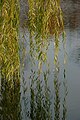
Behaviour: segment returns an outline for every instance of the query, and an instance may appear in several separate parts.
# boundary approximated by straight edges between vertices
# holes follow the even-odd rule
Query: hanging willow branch
[[[19,70],[19,54],[18,50],[19,50],[18,38],[18,34],[19,20],[19,5],[18,0],[3,0],[1,1],[0,12],[1,17],[0,20],[1,21],[0,24],[1,24],[0,27],[0,65],[2,73],[2,74],[6,75],[6,79],[7,77],[9,81],[11,74],[13,75],[15,71]]]
[[[20,98],[20,93],[19,95],[20,87],[20,68],[19,51],[18,36],[19,18],[19,7],[18,0],[0,0],[1,4],[0,2],[0,73],[1,87],[1,91],[0,91],[2,96],[0,104],[1,111],[0,111],[2,119],[7,120],[20,120],[20,114],[19,116],[20,108],[20,104],[19,106]]]
[[[63,28],[64,26],[63,25],[62,12],[60,6],[60,0],[46,0],[48,1],[42,0],[28,0],[29,6],[29,29],[31,33],[31,35],[37,34],[35,35],[42,36],[44,38],[48,35],[46,34],[50,35],[48,34],[54,34],[57,32],[55,31],[60,32]]]
[[[40,67],[39,68],[41,67],[42,63],[43,62],[47,60],[47,51],[49,43],[49,39],[48,41],[49,36],[55,36],[54,39],[55,44],[58,44],[59,40],[59,36],[61,32],[62,32],[64,28],[62,12],[60,5],[60,0],[28,0],[29,7],[28,18],[28,29],[30,33],[30,52],[32,57],[40,61],[39,64]]]

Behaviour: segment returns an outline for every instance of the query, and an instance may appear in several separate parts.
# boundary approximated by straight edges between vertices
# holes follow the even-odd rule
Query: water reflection
[[[73,30],[74,29],[79,28],[80,26],[79,22],[80,20],[80,11],[79,13],[80,9],[80,4],[79,0],[68,0],[70,1],[65,0],[65,4],[63,1],[64,0],[62,0],[63,4],[61,4],[63,10],[64,16],[65,26],[66,26]]]
[[[77,47],[76,49],[72,51],[71,56],[73,61],[79,65],[80,63],[80,48]]]

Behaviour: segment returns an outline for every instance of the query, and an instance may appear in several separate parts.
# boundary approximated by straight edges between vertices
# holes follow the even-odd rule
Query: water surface
[[[66,78],[66,85],[68,93],[67,97],[66,98],[66,106],[65,106],[67,110],[67,120],[78,120],[80,119],[80,115],[79,109],[80,111],[80,104],[79,106],[80,101],[80,97],[79,93],[80,89],[80,2],[77,0],[76,2],[71,0],[67,1],[67,0],[64,1],[66,2],[62,1],[61,5],[63,10],[64,16],[65,29],[66,35],[66,63],[65,67],[63,63],[64,59],[64,56],[65,52],[63,46],[62,37],[60,37],[60,45],[59,58],[58,58],[60,70],[56,77],[55,79],[55,75],[55,65],[53,65],[54,54],[54,50],[53,41],[51,37],[50,39],[50,43],[48,53],[48,59],[50,68],[50,72],[48,84],[51,92],[50,93],[50,100],[52,104],[50,109],[54,108],[54,102],[58,102],[54,100],[54,97],[56,92],[53,90],[58,88],[54,88],[54,85],[53,80],[56,79],[58,79],[57,83],[58,82],[61,82],[61,86],[58,97],[59,97],[61,106],[62,106],[63,102],[64,93],[65,89],[64,90],[63,83]],[[32,66],[29,60],[30,58],[29,54],[25,53],[27,54],[24,61],[25,66],[24,69],[24,75],[27,80],[29,78],[31,66]],[[53,109],[52,112],[53,110],[52,116],[52,120],[54,119],[55,113]],[[23,112],[24,115],[23,119],[25,120],[26,118],[25,112]],[[65,79],[64,77],[64,70],[65,68],[66,75]],[[56,113],[59,112],[60,116],[61,117],[62,112],[56,111]],[[46,69],[46,68],[44,65],[43,68],[44,72]],[[32,69],[34,69],[34,71],[36,71],[37,67],[36,67]],[[28,85],[30,85],[29,81],[26,81]],[[24,109],[24,105],[22,105],[22,109]],[[28,39],[30,38],[26,37],[28,43]],[[30,110],[30,103],[28,107]],[[27,35],[28,36],[28,33],[26,33]],[[61,110],[63,111],[62,107]],[[30,96],[30,94],[27,95]],[[26,50],[28,49],[27,47]],[[36,86],[35,84],[34,86]],[[56,87],[58,87],[57,85]],[[29,119],[28,117],[27,119]]]

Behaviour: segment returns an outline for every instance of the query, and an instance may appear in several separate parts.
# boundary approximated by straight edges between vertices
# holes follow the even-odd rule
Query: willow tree
[[[53,36],[54,40],[54,43],[57,47],[58,50],[59,37],[61,32],[63,32],[64,27],[63,22],[63,18],[62,11],[60,5],[60,0],[28,0],[29,7],[28,18],[28,29],[30,33],[30,44],[31,48],[30,50],[32,54],[31,55],[36,58],[42,60],[40,61],[45,61],[46,59],[46,55],[49,42],[48,40],[49,36]]]
[[[55,91],[54,100],[54,120],[60,120],[60,113],[61,115],[60,108],[60,103],[61,105],[60,96],[60,90],[59,73],[59,68],[60,70],[59,63],[59,40],[60,40],[59,38],[62,33],[63,37],[64,40],[64,31],[63,14],[60,5],[60,0],[28,0],[29,7],[28,18],[28,29],[30,33],[30,53],[34,61],[38,61],[38,75],[39,79],[41,74],[42,75],[44,71],[42,71],[42,68],[43,64],[47,61],[47,57],[48,47],[50,42],[48,38],[51,36],[53,40],[52,44],[54,44],[54,77],[54,93]],[[46,118],[50,120],[52,118],[48,118],[52,116],[49,116]],[[50,106],[48,106],[48,114],[49,112]],[[66,114],[65,110],[67,109],[63,110],[64,114],[65,114]],[[63,117],[64,120],[66,119],[65,115]],[[43,117],[38,117],[36,118],[40,119]],[[32,103],[34,103],[34,99],[33,98]],[[41,85],[39,82],[39,86],[41,87]],[[38,116],[40,116],[40,110]],[[40,79],[37,81],[41,81]],[[39,106],[41,104],[40,102]],[[48,104],[44,105],[47,106],[47,105]],[[34,94],[34,89],[33,92]],[[41,97],[40,95],[39,98]],[[35,107],[33,107],[34,108],[35,110]],[[33,111],[34,114],[34,109]],[[46,119],[45,116],[44,118]],[[41,99],[40,101],[42,101]]]
[[[20,68],[19,51],[19,45],[18,36],[19,18],[19,5],[18,0],[0,0],[0,65],[1,83],[1,89],[2,99],[1,104],[2,112],[1,117],[2,115],[2,119],[9,120],[14,120],[19,119],[19,98],[20,80]]]
[[[20,69],[19,50],[19,41],[18,37],[19,19],[19,0],[0,0],[0,43],[0,70],[1,78],[2,92],[1,92],[3,97],[2,100],[1,104],[2,110],[2,119],[5,120],[15,120],[20,119],[19,114],[20,109],[19,107],[19,103],[20,95],[19,97],[20,83]],[[36,58],[39,62],[39,72],[42,65],[42,62],[45,62],[47,58],[46,57],[48,45],[49,44],[48,37],[51,35],[55,37],[54,41],[55,49],[55,56],[54,60],[55,62],[58,56],[59,46],[59,37],[60,33],[63,29],[64,28],[63,25],[62,12],[60,6],[60,0],[28,0],[29,9],[28,14],[28,29],[30,33],[30,52],[33,58]]]

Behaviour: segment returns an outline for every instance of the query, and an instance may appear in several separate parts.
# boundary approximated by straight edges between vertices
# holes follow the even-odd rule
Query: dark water
[[[63,39],[61,35],[59,45],[59,51],[57,60],[54,65],[53,63],[55,54],[53,53],[56,49],[53,44],[53,38],[49,38],[50,43],[47,56],[48,60],[48,63],[44,64],[43,63],[42,73],[43,74],[39,75],[38,66],[38,62],[36,59],[35,62],[36,64],[34,65],[29,52],[30,47],[29,46],[29,34],[25,27],[23,30],[24,23],[27,18],[25,15],[25,13],[27,14],[28,7],[25,3],[26,1],[24,0],[24,2],[21,2],[21,27],[20,31],[21,45],[21,52],[20,50],[21,56],[21,73],[24,73],[21,77],[20,90],[20,95],[21,111],[18,115],[22,116],[21,120],[72,120],[80,120],[80,1],[78,0],[65,0],[61,1],[61,6],[64,14],[64,18],[66,37],[66,46],[64,49],[63,44]],[[5,106],[4,112],[7,112],[7,114],[11,113],[11,114],[10,117],[12,118],[7,117],[9,120],[13,120],[14,119],[13,115],[15,116],[15,120],[19,119],[21,118],[17,118],[16,113],[19,111],[14,107],[9,106],[8,102],[5,102]],[[16,101],[16,106],[19,101],[14,99],[13,104],[13,106]],[[9,110],[5,110],[8,106]],[[14,110],[11,112],[9,111],[12,109]],[[3,120],[6,120],[5,116]],[[0,108],[0,110],[2,109],[4,108]],[[17,94],[14,95],[17,96]],[[14,98],[14,97],[15,96],[11,97]],[[7,90],[9,93],[8,89]]]

